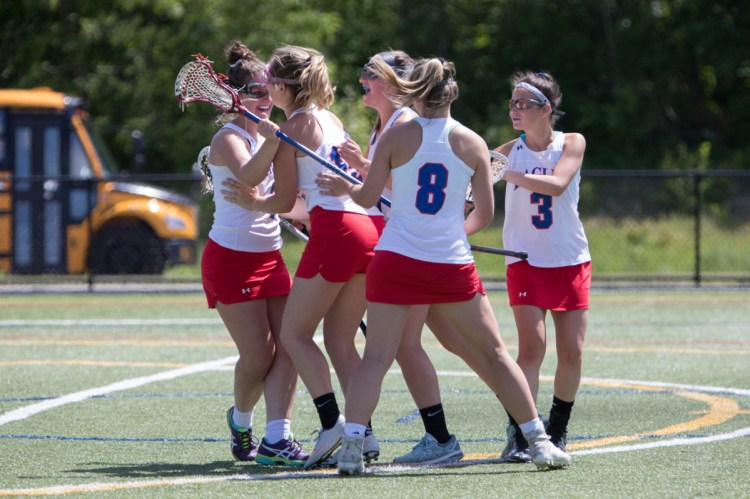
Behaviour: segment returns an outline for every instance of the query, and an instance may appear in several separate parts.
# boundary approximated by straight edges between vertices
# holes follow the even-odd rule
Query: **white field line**
[[[127,482],[97,483],[62,485],[29,489],[0,489],[0,496],[47,495],[56,495],[91,492],[100,492],[124,489],[133,489],[180,485],[216,483],[232,481],[244,481],[294,479],[328,477],[337,476],[336,470],[322,470],[320,471],[295,471],[254,475],[246,474],[239,474],[216,477],[199,476],[170,479],[161,479]],[[654,448],[703,444],[743,437],[750,435],[750,426],[733,432],[707,437],[697,438],[677,439],[626,446],[620,446],[571,452],[575,456],[645,450]],[[367,469],[366,474],[393,474],[415,469],[420,466],[395,466],[386,464],[373,466]],[[496,461],[489,459],[479,459],[448,464],[447,467],[463,467],[475,464],[490,464]]]
[[[236,361],[237,356],[192,365],[153,375],[125,380],[102,387],[85,390],[10,411],[0,416],[0,425],[15,421],[21,420],[56,407],[112,392],[130,389],[154,382],[166,380],[210,370],[225,369],[227,365]],[[233,475],[221,477],[196,477],[127,482],[79,484],[64,485],[31,489],[22,489],[0,490],[0,496],[17,495],[54,495],[83,492],[88,492],[188,484],[213,483],[234,480],[263,480],[325,476],[331,476],[336,471],[318,471],[316,472],[300,472],[278,473],[263,475]],[[697,445],[750,436],[750,426],[731,432],[707,437],[689,438],[678,438],[648,443],[616,446],[570,452],[575,456],[636,451],[663,447]],[[740,396],[750,396],[750,390],[732,388],[643,381],[594,378],[583,378],[582,383],[612,383],[651,386],[671,389],[734,394]],[[403,472],[402,467],[382,466],[372,466],[372,472],[388,473]],[[438,374],[444,376],[476,377],[475,373],[468,371],[439,371]],[[388,374],[400,374],[401,370],[393,369]],[[551,381],[553,377],[543,376],[542,380]],[[316,343],[323,339],[316,336]]]
[[[571,455],[578,456],[611,453],[616,453],[642,450],[665,447],[693,445],[704,444],[750,436],[750,427],[745,427],[732,432],[706,437],[684,438],[678,438],[640,444],[612,446],[594,449],[582,450],[570,452]]]
[[[183,376],[205,371],[218,369],[229,363],[237,362],[238,356],[233,356],[221,359],[192,365],[147,376],[128,379],[104,386],[85,390],[47,400],[10,411],[0,416],[0,426],[12,422],[25,419],[36,414],[64,405],[82,401],[92,397],[104,395],[109,393],[131,389],[155,382],[174,379]]]

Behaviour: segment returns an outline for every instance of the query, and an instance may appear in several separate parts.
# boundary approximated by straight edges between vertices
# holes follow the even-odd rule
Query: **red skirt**
[[[310,237],[302,254],[295,276],[303,278],[311,278],[320,273],[327,282],[348,282],[356,273],[365,273],[374,253],[374,248],[384,227],[384,217],[374,216],[341,211],[333,211],[315,207],[310,213]]]
[[[526,261],[519,261],[508,266],[506,270],[508,292],[510,305],[533,305],[546,310],[557,311],[568,311],[589,308],[589,299],[591,279],[591,262],[571,266],[551,268],[533,267]]]
[[[226,304],[231,304],[280,296],[287,295],[291,288],[291,278],[279,250],[257,253],[231,250],[220,245],[209,238],[203,252],[201,261],[202,281],[209,308],[215,308],[217,301]]]
[[[377,251],[367,271],[366,296],[368,301],[381,303],[411,305],[461,302],[471,300],[477,293],[486,294],[484,287],[473,263],[463,264],[452,264],[428,262],[407,257],[398,253],[387,251]]]

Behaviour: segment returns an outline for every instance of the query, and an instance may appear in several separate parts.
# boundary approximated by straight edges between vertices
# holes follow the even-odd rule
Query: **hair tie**
[[[235,63],[230,64],[230,68],[233,69],[235,68],[242,63],[242,58],[239,59],[234,62]]]

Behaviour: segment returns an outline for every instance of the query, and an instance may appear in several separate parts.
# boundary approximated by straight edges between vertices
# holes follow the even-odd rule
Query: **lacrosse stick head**
[[[490,169],[491,181],[493,185],[503,179],[509,165],[509,161],[507,157],[501,153],[493,150],[489,151],[490,157]],[[473,199],[471,187],[469,183],[466,194],[466,198],[467,202],[473,203]]]
[[[500,152],[492,150],[490,153],[490,172],[492,183],[493,185],[503,179],[509,166],[509,161],[507,157]]]
[[[179,103],[183,106],[191,102],[198,101],[208,102],[225,113],[240,112],[241,106],[238,94],[226,83],[227,77],[214,71],[209,60],[200,54],[195,54],[195,59],[184,66],[178,74],[175,83],[175,96]]]

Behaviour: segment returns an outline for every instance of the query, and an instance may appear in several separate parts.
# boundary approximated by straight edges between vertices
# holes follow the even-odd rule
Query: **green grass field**
[[[494,396],[462,362],[442,349],[427,330],[424,343],[439,372],[449,428],[459,438],[466,457],[455,465],[435,468],[392,466],[392,458],[409,450],[424,432],[396,365],[385,380],[383,396],[372,421],[381,443],[381,460],[362,478],[342,478],[332,471],[307,472],[235,462],[229,451],[224,411],[231,405],[233,345],[214,311],[208,311],[200,293],[0,295],[0,496],[93,494],[98,497],[353,497],[748,497],[750,452],[750,292],[694,291],[593,291],[582,387],[574,408],[569,447],[575,461],[567,470],[539,472],[531,465],[503,465],[497,461],[504,442],[504,415]],[[318,423],[311,401],[300,382],[292,429],[308,450]],[[504,291],[490,292],[500,328],[512,353],[516,351],[515,331]],[[548,412],[555,361],[552,337],[540,387],[539,409]],[[255,424],[261,433],[265,422],[262,402],[256,411]]]

